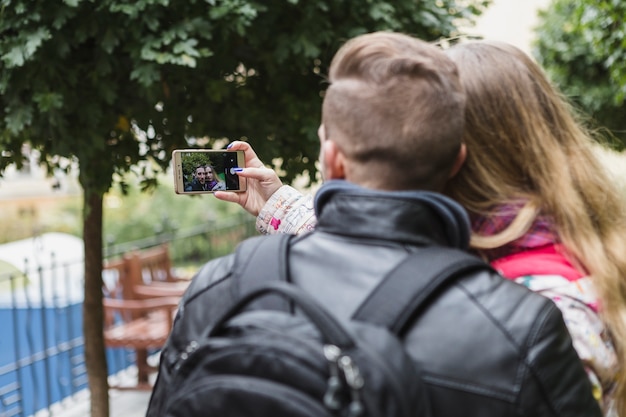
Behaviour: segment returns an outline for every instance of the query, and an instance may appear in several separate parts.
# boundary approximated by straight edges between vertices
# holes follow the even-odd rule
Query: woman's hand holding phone
[[[262,208],[272,195],[275,192],[283,185],[275,171],[265,166],[248,143],[241,141],[234,141],[226,148],[230,151],[243,151],[245,158],[245,168],[236,171],[237,175],[247,179],[247,189],[243,192],[234,193],[222,191],[217,191],[214,193],[215,197],[221,200],[238,204],[251,214],[257,216]]]

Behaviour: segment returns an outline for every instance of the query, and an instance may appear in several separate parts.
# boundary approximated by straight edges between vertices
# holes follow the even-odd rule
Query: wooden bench
[[[105,346],[111,348],[127,348],[135,351],[137,370],[137,385],[129,387],[113,386],[111,388],[151,389],[148,376],[157,369],[148,364],[148,351],[163,348],[171,329],[174,315],[180,299],[181,291],[173,296],[164,295],[157,297],[138,299],[125,298],[129,290],[128,283],[137,272],[132,270],[132,264],[127,256],[116,260],[106,262],[103,269],[103,279],[105,283],[103,303],[105,313],[104,338]]]

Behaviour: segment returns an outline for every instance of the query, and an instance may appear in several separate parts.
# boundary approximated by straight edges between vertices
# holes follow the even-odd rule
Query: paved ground
[[[110,417],[145,417],[146,412],[151,393],[151,391],[126,389],[111,389],[109,392],[110,410]],[[52,410],[51,417],[88,417],[90,414],[90,403],[88,390],[84,390],[76,395],[70,400],[65,401],[61,404],[58,404],[58,408]],[[127,386],[132,386],[136,381],[136,369],[130,366],[128,369],[119,373],[110,379],[110,385]],[[151,381],[153,384],[157,374],[151,375]]]
[[[150,395],[150,391],[120,390],[110,390],[110,417],[145,417],[145,415]],[[55,417],[84,417],[89,416],[90,405],[89,398],[86,397],[74,400],[70,403],[65,404],[62,411],[54,412],[51,414]]]
[[[145,417],[148,403],[151,393],[146,391],[117,391],[110,394],[111,411],[110,413],[111,417]]]

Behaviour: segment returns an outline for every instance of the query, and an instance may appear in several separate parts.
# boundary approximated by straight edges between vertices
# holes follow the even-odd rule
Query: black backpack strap
[[[352,317],[357,320],[385,326],[398,335],[404,334],[406,328],[435,293],[440,293],[443,288],[457,279],[473,271],[480,270],[494,270],[489,264],[474,256],[460,250],[441,247],[426,247],[416,252],[411,254],[389,273],[359,307]]]
[[[252,237],[241,242],[236,249],[234,267],[232,273],[232,290],[235,301],[241,299],[244,295],[261,287],[268,283],[275,281],[289,282],[289,275],[287,258],[291,239],[296,236],[289,234],[277,234]],[[254,303],[254,308],[266,308],[284,310],[289,310],[290,304],[284,298],[276,296],[267,296]]]

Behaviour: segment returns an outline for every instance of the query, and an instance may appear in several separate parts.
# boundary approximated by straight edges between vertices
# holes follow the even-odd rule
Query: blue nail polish
[[[227,149],[230,149],[233,145],[233,143],[231,143],[227,145]]]
[[[243,170],[244,169],[240,167],[237,167],[233,168],[233,171],[236,172],[242,172]]]

